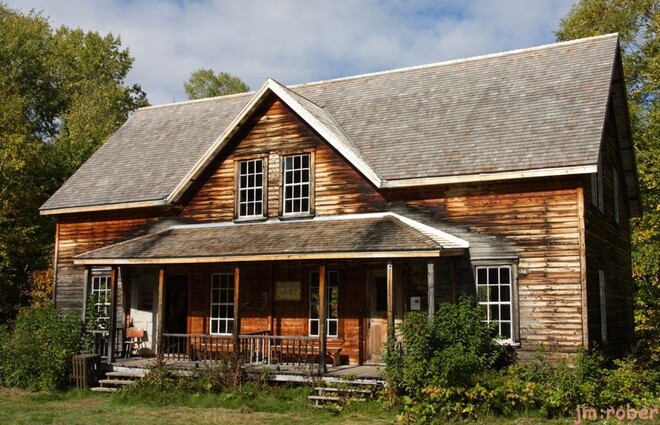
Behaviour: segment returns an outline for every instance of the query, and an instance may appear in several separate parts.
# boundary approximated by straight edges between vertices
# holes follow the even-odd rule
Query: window
[[[284,157],[283,172],[283,215],[298,215],[310,213],[310,188],[311,184],[310,161],[310,154],[301,154],[299,155],[293,155]]]
[[[95,323],[97,329],[107,329],[110,318],[110,283],[111,275],[110,269],[92,269],[91,288],[91,293]]]
[[[212,274],[210,333],[213,334],[231,334],[233,330],[234,318],[234,275],[231,273]]]
[[[326,337],[338,337],[338,273],[337,271],[328,271],[326,276],[327,298],[327,309],[326,332]],[[318,272],[312,272],[310,275],[310,303],[309,336],[319,336],[319,303],[320,299],[319,278]]]
[[[618,173],[616,168],[613,168],[613,192],[614,214],[614,219],[616,224],[619,224],[620,220],[619,201],[619,178]]]
[[[476,280],[478,304],[484,307],[485,323],[497,322],[498,326],[498,333],[503,341],[513,342],[512,282],[512,266],[487,266],[487,267],[476,267]]]
[[[607,325],[606,297],[605,272],[602,268],[598,270],[599,288],[600,316],[601,328],[601,339],[602,343],[606,343],[608,338]]]
[[[602,172],[598,172],[591,175],[591,204],[602,212],[604,211],[603,192],[603,183]]]
[[[264,212],[264,191],[263,184],[264,180],[263,159],[255,159],[251,160],[239,161],[238,180],[238,190],[239,196],[237,208],[238,210],[238,217],[262,217]]]

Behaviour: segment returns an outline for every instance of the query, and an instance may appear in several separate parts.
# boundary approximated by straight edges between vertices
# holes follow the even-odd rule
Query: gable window
[[[476,267],[476,284],[478,304],[484,308],[484,323],[489,324],[495,322],[497,323],[497,329],[501,340],[505,342],[513,342],[513,313],[512,266],[492,266]]]
[[[262,217],[264,213],[264,168],[262,159],[254,159],[239,161],[238,174],[238,192],[239,196],[237,208],[239,218]]]
[[[339,275],[337,271],[328,271],[326,278],[327,297],[326,332],[326,337],[338,337],[338,307],[339,301],[338,294],[338,279]],[[319,337],[319,300],[320,302],[319,276],[318,272],[310,272],[310,303],[309,326],[309,335]]]
[[[212,275],[211,300],[210,333],[216,335],[224,335],[231,334],[233,330],[234,320],[234,275],[231,273],[218,273]]]
[[[95,324],[96,329],[107,329],[110,318],[110,281],[111,277],[110,273],[110,269],[92,269],[91,288],[91,295],[93,302],[93,309],[95,316]]]
[[[299,154],[284,157],[283,172],[283,196],[282,203],[283,215],[302,215],[310,213],[310,200],[311,184],[310,161],[310,154]]]
[[[620,220],[619,201],[619,178],[618,173],[616,168],[613,168],[613,193],[614,215],[615,224],[619,224]]]
[[[599,209],[599,211],[604,212],[603,187],[603,181],[602,172],[598,172],[591,175],[591,204],[595,207]]]

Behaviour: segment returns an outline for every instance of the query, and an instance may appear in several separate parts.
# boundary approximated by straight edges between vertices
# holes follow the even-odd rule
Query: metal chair
[[[125,348],[125,358],[129,358],[133,351],[133,350],[137,350],[139,355],[139,349],[142,348],[144,341],[144,329],[137,327],[130,327],[127,331],[126,335],[126,339],[124,343],[126,347]]]

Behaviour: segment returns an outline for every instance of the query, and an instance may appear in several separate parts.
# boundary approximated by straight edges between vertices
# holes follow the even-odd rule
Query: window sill
[[[296,220],[313,219],[314,218],[314,214],[309,213],[305,213],[303,214],[297,214],[283,215],[279,217],[279,220],[283,221]]]
[[[232,222],[240,224],[245,223],[256,223],[263,222],[267,220],[267,217],[263,216],[254,216],[250,217],[243,217],[235,218]]]
[[[521,346],[520,342],[516,342],[505,340],[496,340],[496,342],[500,345],[513,348],[520,348]]]

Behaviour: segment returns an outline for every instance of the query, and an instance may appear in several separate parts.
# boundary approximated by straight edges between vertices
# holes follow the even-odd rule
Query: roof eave
[[[90,205],[61,208],[55,208],[51,209],[43,208],[39,210],[40,215],[51,215],[68,214],[94,212],[134,209],[164,207],[169,206],[172,204],[164,200],[150,200],[148,201],[143,201],[109,204]]]
[[[439,185],[493,181],[545,177],[563,176],[570,175],[589,174],[597,172],[597,164],[591,165],[582,165],[566,167],[546,168],[515,171],[510,171],[451,176],[429,177],[410,179],[396,179],[383,181],[381,188],[386,189],[404,188],[409,187]]]

